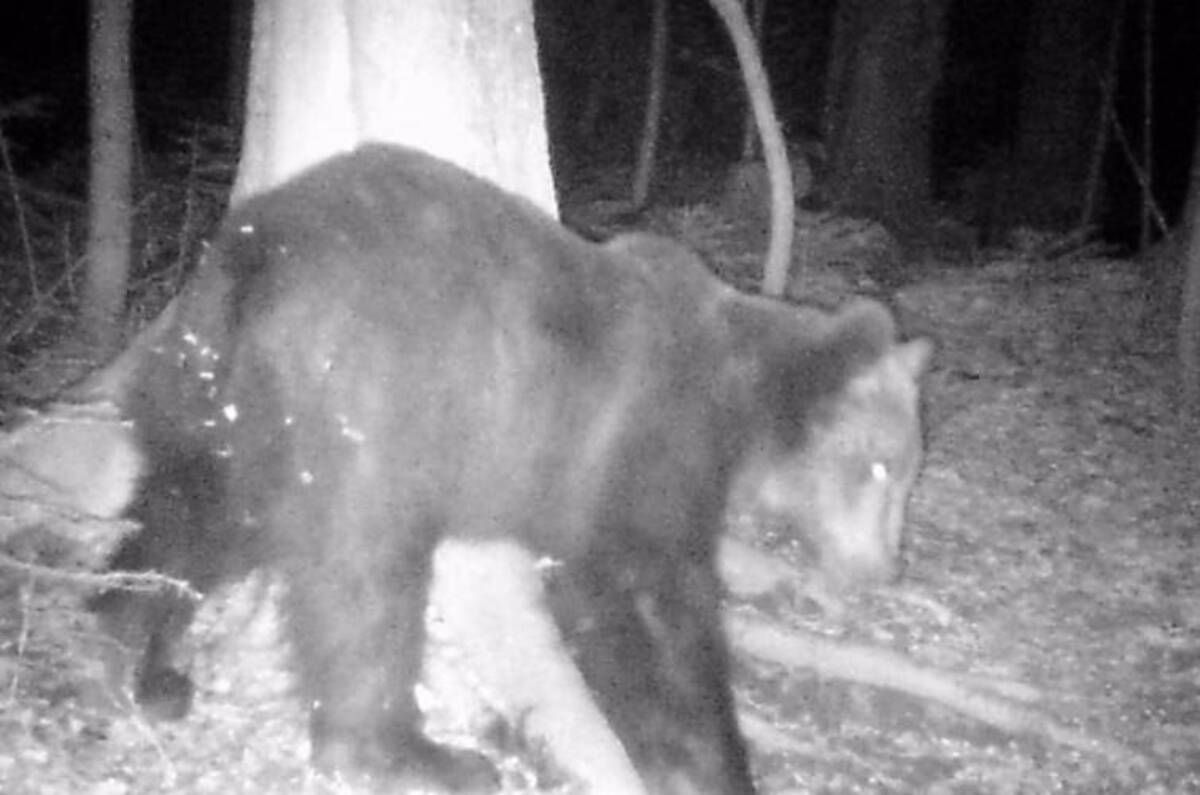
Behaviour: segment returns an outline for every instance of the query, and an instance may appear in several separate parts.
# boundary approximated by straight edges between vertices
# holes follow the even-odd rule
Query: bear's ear
[[[896,329],[892,314],[881,303],[868,299],[859,299],[848,305],[837,314],[837,329],[846,337],[855,341],[854,351],[869,360],[873,356],[887,356],[907,376],[916,381],[923,375],[928,366],[934,350],[932,341],[921,338],[902,343],[895,343]]]
[[[895,336],[895,325],[890,311],[877,301],[865,298],[858,298],[848,303],[838,311],[836,315],[839,327],[846,329],[853,328],[862,338],[877,339],[890,343]]]
[[[833,324],[828,333],[849,372],[874,364],[893,350],[896,332],[894,321],[888,309],[878,302],[868,299],[858,299],[846,305],[833,316]]]
[[[934,343],[926,338],[919,338],[896,346],[892,353],[894,360],[914,381],[919,379],[925,372],[928,367],[934,351]]]

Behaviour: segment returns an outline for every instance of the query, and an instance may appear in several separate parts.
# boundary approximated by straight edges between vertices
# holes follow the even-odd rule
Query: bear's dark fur
[[[261,565],[274,567],[288,584],[284,606],[317,764],[420,779],[451,788],[486,786],[491,771],[424,738],[412,688],[420,672],[430,556],[441,539],[511,539],[558,562],[546,584],[547,604],[597,701],[652,792],[744,793],[754,791],[732,703],[714,556],[728,501],[734,492],[787,516],[837,581],[885,577],[894,573],[900,517],[919,453],[915,384],[929,353],[924,342],[897,344],[889,314],[871,303],[832,316],[734,292],[674,243],[639,235],[601,246],[584,242],[532,206],[446,163],[406,149],[376,145],[326,162],[235,209],[171,311],[115,365],[117,405],[132,422],[145,473],[127,513],[145,526],[114,555],[113,568],[158,570],[187,579],[202,592]],[[145,651],[137,673],[138,698],[167,716],[186,713],[192,688],[171,657],[192,609],[183,597],[110,591],[93,604],[115,636]]]

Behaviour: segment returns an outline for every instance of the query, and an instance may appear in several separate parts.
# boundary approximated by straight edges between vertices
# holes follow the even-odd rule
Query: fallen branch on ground
[[[824,678],[851,681],[905,693],[938,704],[1005,732],[1038,734],[1057,744],[1133,762],[1136,753],[1110,740],[1093,737],[1059,724],[1048,716],[1021,704],[1038,698],[1037,689],[1010,681],[990,681],[985,677],[935,670],[918,664],[892,650],[826,638],[786,627],[777,621],[761,618],[735,608],[727,610],[725,623],[732,647],[746,656],[791,670],[807,669]],[[721,547],[721,572],[730,591],[740,597],[758,596],[784,588],[798,590],[803,579],[801,573],[783,561],[731,537]]]

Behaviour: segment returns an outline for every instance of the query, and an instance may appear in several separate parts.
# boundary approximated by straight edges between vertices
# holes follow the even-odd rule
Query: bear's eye
[[[887,464],[881,461],[874,461],[870,466],[870,472],[872,480],[881,484],[886,483],[890,477],[890,472]]]

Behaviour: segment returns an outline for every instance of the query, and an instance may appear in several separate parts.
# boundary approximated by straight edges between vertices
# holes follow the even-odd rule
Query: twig
[[[21,585],[20,590],[21,622],[18,634],[16,653],[17,659],[22,659],[25,654],[28,640],[30,607],[32,596],[36,583],[36,576],[31,574],[27,581]],[[8,699],[10,706],[15,703],[20,679],[20,668],[18,664],[14,670],[10,683]]]
[[[5,553],[0,553],[0,568],[22,572],[47,580],[93,588],[123,590],[133,592],[173,591],[177,595],[197,602],[204,597],[187,582],[178,578],[152,571],[143,572],[115,571],[100,573],[84,571],[71,571],[20,560]]]
[[[66,266],[63,271],[48,290],[39,295],[35,294],[34,302],[14,325],[8,329],[0,339],[0,348],[6,347],[15,339],[26,333],[34,327],[42,316],[42,309],[49,304],[61,286],[69,282],[75,271],[80,270],[84,261],[80,259]]]
[[[1133,174],[1143,192],[1146,211],[1151,213],[1160,232],[1165,237],[1168,233],[1169,229],[1163,213],[1151,193],[1150,181],[1144,169],[1139,163],[1133,148],[1115,114],[1111,114],[1110,118],[1117,140]]]
[[[1108,147],[1110,121],[1115,114],[1112,100],[1116,78],[1116,71],[1125,11],[1127,5],[1126,0],[1119,0],[1109,34],[1109,44],[1104,75],[1099,78],[1100,95],[1100,118],[1097,126],[1081,214],[1078,226],[1087,229],[1091,224],[1096,207],[1096,202],[1103,170],[1104,157]]]
[[[128,709],[127,714],[132,724],[155,751],[163,766],[162,783],[163,791],[171,791],[175,789],[178,779],[178,769],[169,754],[154,726],[149,723],[139,709]],[[124,692],[125,704],[130,705],[134,704],[135,700],[132,693]]]
[[[0,159],[2,159],[6,177],[11,195],[25,259],[27,274],[31,286],[31,290],[36,300],[38,293],[36,270],[32,242],[25,214],[24,206],[12,161],[6,135],[3,129],[3,121],[0,119]]]

